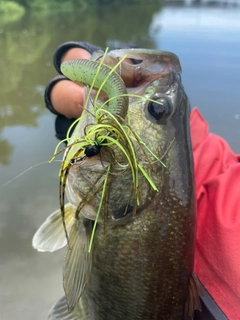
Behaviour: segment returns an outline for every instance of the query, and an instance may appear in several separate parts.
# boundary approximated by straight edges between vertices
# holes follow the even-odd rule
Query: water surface
[[[46,83],[55,74],[52,63],[52,56],[56,47],[66,40],[89,41],[101,46],[119,47],[128,43],[142,47],[159,49],[173,52],[179,56],[183,71],[183,82],[190,99],[192,106],[198,106],[210,126],[210,130],[226,139],[235,152],[240,152],[240,66],[239,62],[240,42],[240,7],[167,5],[163,6],[154,4],[145,6],[123,6],[91,7],[72,12],[51,14],[27,13],[21,20],[0,25],[0,66],[1,70],[0,91],[0,185],[26,169],[40,162],[48,160],[52,154],[57,141],[54,135],[54,116],[45,109],[42,95]],[[1,319],[5,320],[38,320],[46,319],[48,309],[62,295],[61,270],[64,251],[53,254],[40,254],[31,248],[31,238],[42,221],[54,210],[58,207],[58,163],[50,165],[46,164],[35,168],[6,186],[0,189],[0,213],[1,217],[0,232],[0,247],[1,253],[0,270],[1,282],[0,287]]]

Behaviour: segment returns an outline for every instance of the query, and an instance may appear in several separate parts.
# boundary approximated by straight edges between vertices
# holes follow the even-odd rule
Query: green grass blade
[[[96,228],[99,216],[101,210],[104,197],[106,189],[107,183],[108,178],[110,169],[110,165],[108,165],[106,176],[104,180],[103,188],[99,205],[98,210],[96,216],[96,218],[94,222],[93,229],[91,235],[88,251],[90,254],[92,248],[93,240]]]

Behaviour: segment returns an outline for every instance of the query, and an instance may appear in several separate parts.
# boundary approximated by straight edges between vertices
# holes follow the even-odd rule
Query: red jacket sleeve
[[[190,122],[191,134],[194,158],[196,193],[197,199],[198,217],[195,260],[195,271],[200,280],[221,309],[229,319],[234,320],[240,319],[240,156],[234,154],[226,142],[218,136],[208,132],[208,125],[195,107],[191,113]]]

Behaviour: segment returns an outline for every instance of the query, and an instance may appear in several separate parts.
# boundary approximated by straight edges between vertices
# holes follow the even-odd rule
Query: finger
[[[77,118],[81,115],[82,111],[82,107],[84,103],[84,87],[80,86],[77,84],[71,81],[67,80],[62,80],[55,84],[51,91],[50,97],[53,108],[59,113],[66,116],[66,117],[71,119],[73,118]]]
[[[84,99],[84,88],[73,82],[66,80],[62,80],[55,84],[51,91],[50,96],[51,103],[54,109],[59,113],[66,116],[68,118],[76,118],[80,116],[82,111],[81,105],[83,107]],[[92,56],[87,50],[80,48],[72,48],[65,53],[62,58],[61,62],[74,59],[88,59]]]
[[[61,62],[68,61],[66,60],[81,59],[90,59],[91,55],[89,52],[84,49],[80,48],[73,48],[69,50],[62,56]]]

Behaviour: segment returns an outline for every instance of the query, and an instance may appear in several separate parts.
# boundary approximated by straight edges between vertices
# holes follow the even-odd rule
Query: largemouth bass
[[[33,246],[40,251],[54,251],[68,244],[63,270],[63,278],[65,297],[55,304],[49,314],[49,319],[110,320],[185,320],[193,316],[194,310],[201,308],[199,299],[200,291],[198,282],[193,273],[196,220],[194,188],[193,163],[189,125],[189,102],[181,82],[181,68],[178,58],[173,53],[140,49],[113,50],[104,57],[104,64],[114,67],[121,58],[135,59],[136,64],[129,63],[124,59],[114,72],[118,72],[127,86],[129,97],[123,101],[118,114],[114,114],[115,109],[114,105],[107,116],[96,119],[94,104],[90,100],[80,124],[75,131],[66,153],[65,162],[69,159],[69,164],[64,164],[63,168],[66,178],[60,181],[66,190],[69,203],[51,215],[34,236]],[[84,139],[89,128],[98,125],[110,126],[115,129],[108,132],[98,131],[98,138],[93,137],[93,143],[88,141],[84,149],[79,151],[79,141],[76,137]],[[78,80],[77,70],[66,70],[66,75],[74,81],[87,83],[89,79]],[[111,79],[104,92],[111,96]],[[70,236],[66,239],[62,224],[63,214],[66,233]],[[91,250],[89,248],[93,228],[94,234]],[[118,128],[124,128],[120,135],[116,132]],[[99,99],[107,100],[102,94]],[[133,156],[135,160],[127,159]],[[77,62],[73,62],[74,69]]]

